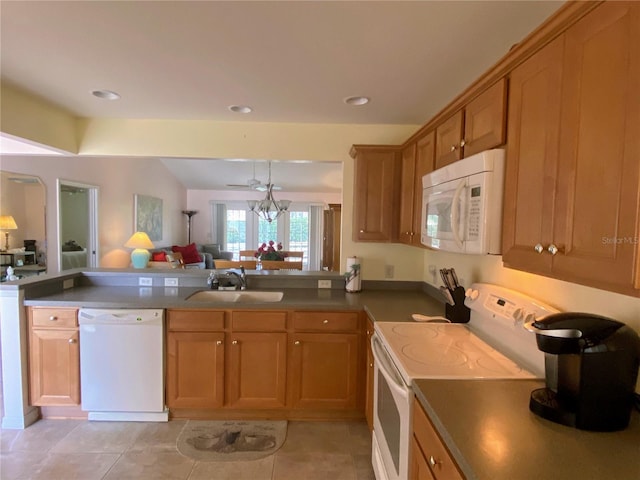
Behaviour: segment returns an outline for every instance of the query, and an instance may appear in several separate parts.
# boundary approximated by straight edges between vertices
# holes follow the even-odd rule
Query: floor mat
[[[177,441],[178,451],[184,455],[199,461],[243,461],[257,459],[271,455],[281,447],[286,437],[287,427],[287,421],[221,421],[189,420],[180,434]]]

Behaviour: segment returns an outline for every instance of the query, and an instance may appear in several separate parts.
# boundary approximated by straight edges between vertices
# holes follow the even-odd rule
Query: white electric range
[[[467,291],[465,305],[471,309],[470,321],[466,324],[415,322],[377,322],[372,340],[372,349],[374,357],[374,423],[372,461],[377,480],[404,480],[408,479],[409,447],[413,400],[412,380],[429,378],[466,379],[511,379],[544,378],[544,354],[538,350],[534,334],[524,329],[523,323],[558,311],[552,307],[515,291],[488,284],[474,284]]]

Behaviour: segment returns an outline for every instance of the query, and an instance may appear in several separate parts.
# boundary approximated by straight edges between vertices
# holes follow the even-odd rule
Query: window
[[[276,221],[270,223],[259,217],[249,210],[244,202],[212,202],[212,235],[216,243],[221,243],[223,250],[234,252],[234,259],[239,259],[239,251],[244,250],[255,250],[261,244],[272,240],[283,245],[283,250],[304,251],[303,268],[309,270],[319,270],[321,258],[322,214],[323,206],[319,205],[299,204],[292,204],[289,211],[280,216]]]

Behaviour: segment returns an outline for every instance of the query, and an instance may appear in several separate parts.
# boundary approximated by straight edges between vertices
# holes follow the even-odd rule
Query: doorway
[[[76,268],[98,268],[98,207],[97,203],[98,193],[98,187],[91,185],[58,179],[58,227],[59,267],[60,271]]]

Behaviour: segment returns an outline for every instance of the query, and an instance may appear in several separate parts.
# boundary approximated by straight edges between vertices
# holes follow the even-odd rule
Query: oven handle
[[[378,368],[387,381],[388,385],[400,395],[404,397],[408,397],[409,388],[399,376],[396,372],[395,367],[390,363],[392,362],[381,343],[375,332],[371,339],[372,353]]]

